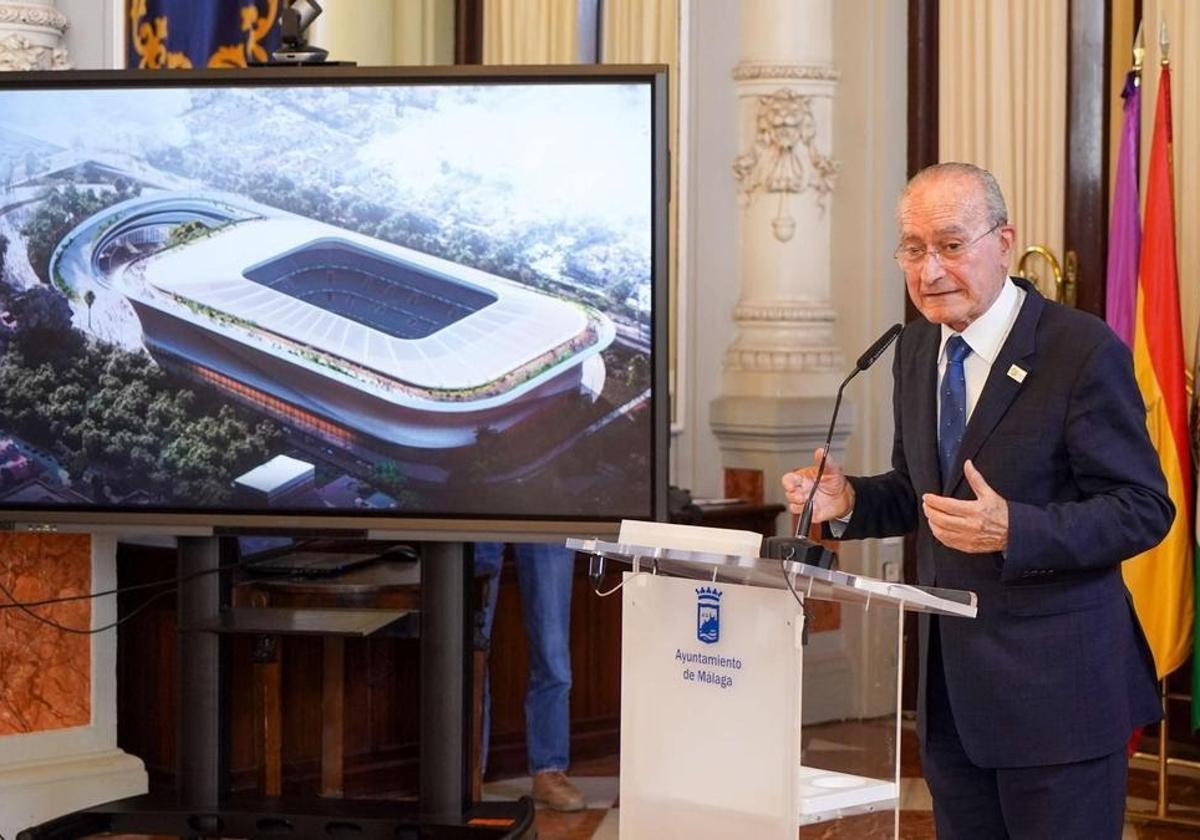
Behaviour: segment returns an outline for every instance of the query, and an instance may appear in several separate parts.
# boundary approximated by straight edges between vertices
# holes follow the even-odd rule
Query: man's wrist
[[[853,505],[850,510],[841,516],[836,517],[828,521],[829,534],[835,539],[840,539],[847,529],[853,514]]]
[[[853,485],[848,479],[845,485],[845,490],[848,501],[847,509],[841,516],[835,517],[838,521],[848,524],[853,514],[856,504],[856,496]]]
[[[847,481],[845,485],[845,493],[848,500],[848,507],[842,514],[831,518],[826,523],[830,535],[835,539],[840,539],[843,535],[848,527],[854,511],[856,499],[853,485]]]

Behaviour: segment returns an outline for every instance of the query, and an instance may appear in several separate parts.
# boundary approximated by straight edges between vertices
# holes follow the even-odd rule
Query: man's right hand
[[[855,497],[853,487],[847,480],[842,466],[831,456],[827,459],[813,507],[813,523],[820,523],[844,517],[853,510]],[[824,448],[817,448],[814,452],[813,465],[784,474],[781,480],[791,513],[800,515],[811,491]]]

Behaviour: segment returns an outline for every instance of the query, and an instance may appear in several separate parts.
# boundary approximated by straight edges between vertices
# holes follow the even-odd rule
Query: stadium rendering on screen
[[[122,512],[604,518],[656,516],[660,493],[665,400],[654,310],[659,303],[661,215],[655,152],[656,77],[580,78],[341,76],[331,68],[323,75],[207,75],[71,74],[70,81],[20,73],[0,88],[0,511],[60,510]]]

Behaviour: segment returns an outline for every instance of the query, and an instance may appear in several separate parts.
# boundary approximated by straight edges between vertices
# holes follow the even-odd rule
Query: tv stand
[[[187,576],[218,569],[223,550],[221,537],[180,537],[178,543],[178,636],[181,685],[176,793],[169,795],[141,795],[85,809],[20,832],[16,840],[62,840],[103,832],[201,837],[258,836],[272,832],[301,837],[334,836],[422,840],[533,837],[533,804],[527,797],[514,803],[477,803],[470,801],[469,759],[471,654],[470,574],[462,543],[434,542],[424,544],[422,568],[421,637],[421,709],[420,794],[416,803],[369,800],[283,799],[229,794],[228,635],[213,631],[230,605],[230,582],[226,571],[182,580]]]
[[[515,803],[478,803],[458,816],[428,817],[416,803],[369,800],[296,800],[233,796],[216,808],[189,808],[172,796],[143,795],[76,812],[17,834],[17,840],[64,840],[104,833],[127,834],[155,834],[193,838],[206,837],[352,837],[358,840],[478,840],[534,837],[534,807],[527,797]]]

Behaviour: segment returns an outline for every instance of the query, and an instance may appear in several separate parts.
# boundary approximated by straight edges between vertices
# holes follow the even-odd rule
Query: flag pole
[[[1133,60],[1132,70],[1134,74],[1134,85],[1140,85],[1145,51],[1143,24],[1139,21],[1137,30],[1132,48]]]
[[[1158,774],[1158,791],[1156,807],[1156,816],[1161,820],[1168,816],[1167,808],[1169,790],[1168,753],[1169,710],[1167,676],[1161,681],[1161,695],[1163,715],[1159,725]],[[1160,19],[1159,36],[1160,66],[1165,70],[1169,68],[1169,53],[1170,43],[1165,19]]]
[[[1169,781],[1168,763],[1169,759],[1168,745],[1169,715],[1168,688],[1167,677],[1163,677],[1160,687],[1163,716],[1159,724],[1158,765],[1158,787],[1156,809],[1156,816],[1161,820],[1168,816]],[[1160,19],[1159,35],[1160,65],[1163,69],[1169,68],[1169,53],[1170,43],[1165,19]],[[1134,65],[1140,69],[1140,56]],[[1135,58],[1139,51],[1135,47]],[[1139,36],[1141,33],[1141,24],[1139,24]]]
[[[1162,715],[1159,725],[1157,774],[1158,782],[1156,809],[1156,816],[1160,819],[1167,817],[1169,780],[1168,763],[1168,740],[1169,718],[1168,686],[1166,676],[1160,682],[1160,691]]]

